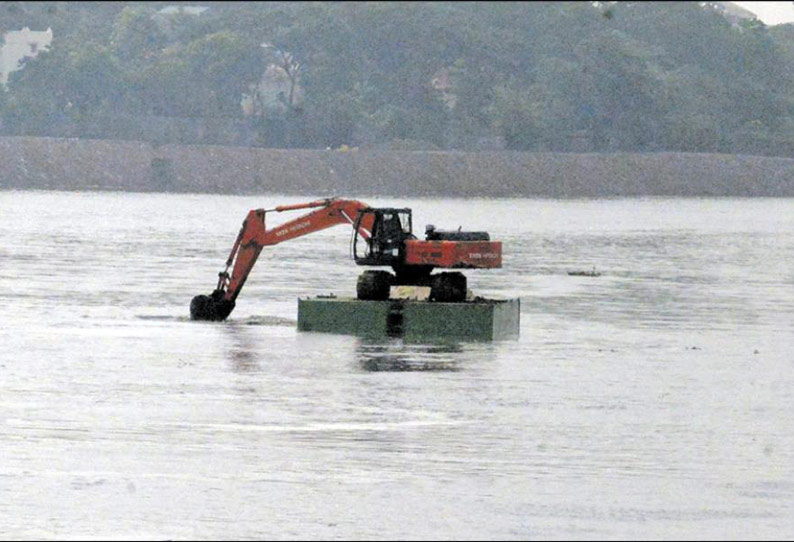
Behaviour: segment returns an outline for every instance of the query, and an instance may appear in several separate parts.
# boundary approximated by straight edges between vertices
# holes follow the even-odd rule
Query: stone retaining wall
[[[0,137],[0,189],[162,191],[237,194],[277,193],[316,196],[356,194],[362,196],[543,197],[700,196],[794,196],[794,159],[735,155],[672,153],[635,154],[629,153],[598,154],[540,153],[505,151],[462,152],[449,151],[313,150],[181,145],[153,146],[145,142],[24,137]]]

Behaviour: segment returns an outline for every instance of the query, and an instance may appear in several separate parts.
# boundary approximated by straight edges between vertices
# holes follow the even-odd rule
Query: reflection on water
[[[359,268],[348,258],[349,229],[331,229],[264,250],[228,322],[191,322],[187,316],[190,299],[210,291],[247,210],[297,202],[304,198],[0,192],[0,376],[0,532],[8,539],[114,538],[191,539],[626,539],[633,538],[790,539],[794,534],[790,513],[794,506],[794,373],[790,359],[794,324],[794,200],[366,200],[374,206],[413,207],[415,223],[454,227],[488,231],[505,245],[503,269],[466,272],[474,294],[492,298],[521,298],[520,337],[511,341],[446,343],[297,332],[297,298],[322,294],[353,296]],[[595,268],[603,273],[598,278],[570,276],[566,271]],[[41,224],[58,224],[55,232],[42,232]]]
[[[417,344],[411,344],[397,339],[386,342],[373,339],[358,339],[356,343],[355,353],[357,361],[364,370],[373,372],[384,371],[461,371],[461,362],[454,354],[461,352],[462,348],[459,343]]]
[[[229,344],[228,358],[232,363],[232,370],[237,373],[248,373],[255,372],[260,370],[258,359],[259,354],[254,343],[248,336],[245,329],[240,326],[251,325],[247,322],[241,322],[231,321],[218,326]]]

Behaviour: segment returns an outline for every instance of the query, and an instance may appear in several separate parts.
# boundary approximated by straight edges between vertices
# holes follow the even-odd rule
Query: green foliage
[[[113,30],[110,40],[110,46],[115,55],[121,60],[128,63],[150,59],[165,44],[165,36],[153,17],[153,10],[142,7],[126,6],[113,23]]]
[[[794,147],[794,116],[791,74],[794,70],[794,32],[790,25],[768,28],[758,21],[732,25],[711,4],[694,2],[362,2],[274,2],[206,3],[210,8],[200,15],[158,13],[166,2],[7,2],[0,6],[0,25],[6,29],[52,27],[55,36],[51,49],[26,62],[24,69],[12,74],[0,104],[6,132],[87,134],[87,129],[124,136],[116,118],[232,119],[241,131],[254,130],[248,143],[271,146],[319,147],[411,141],[429,148],[476,148],[481,139],[501,137],[507,149],[546,151],[643,151],[744,152],[788,155]],[[288,74],[301,99],[269,101],[253,118],[244,118],[241,100],[262,77],[276,50],[290,55],[300,69]],[[213,139],[205,134],[195,142]]]

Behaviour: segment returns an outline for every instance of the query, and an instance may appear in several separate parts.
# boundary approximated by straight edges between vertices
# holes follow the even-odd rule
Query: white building
[[[7,32],[4,36],[4,43],[0,51],[0,84],[5,86],[7,82],[9,74],[14,71],[20,69],[22,60],[27,57],[36,57],[40,51],[48,49],[52,41],[53,35],[51,27],[44,31],[32,31],[27,26],[20,30]]]
[[[195,15],[200,15],[209,8],[206,6],[178,5],[169,5],[159,10],[158,13],[164,15],[184,14]]]
[[[757,18],[756,14],[749,10],[733,2],[727,2],[718,1],[714,2],[709,2],[708,5],[720,13],[734,26],[738,26],[743,21],[749,21],[756,20]]]
[[[293,95],[293,105],[301,103],[303,96],[303,90],[297,80],[294,85],[284,68],[275,64],[271,63],[267,67],[259,82],[248,86],[249,92],[242,95],[241,106],[245,116],[262,116],[268,108],[286,108],[291,87]]]

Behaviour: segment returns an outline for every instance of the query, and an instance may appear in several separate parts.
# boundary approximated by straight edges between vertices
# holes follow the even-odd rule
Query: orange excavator
[[[220,272],[216,289],[209,295],[195,295],[190,304],[191,320],[225,320],[235,307],[236,300],[263,248],[309,234],[335,225],[348,223],[353,226],[352,257],[358,265],[391,267],[393,272],[382,270],[367,270],[357,280],[357,297],[361,300],[388,300],[391,286],[409,285],[430,287],[429,301],[462,302],[466,301],[467,283],[466,276],[459,272],[431,273],[436,268],[500,268],[502,259],[502,245],[500,241],[491,241],[488,232],[446,231],[437,230],[431,225],[427,225],[424,240],[418,239],[412,232],[412,211],[406,208],[373,208],[357,200],[330,198],[303,203],[251,210],[245,219],[227,260],[225,269]],[[310,212],[271,229],[265,228],[266,213],[300,210],[315,209]]]

